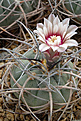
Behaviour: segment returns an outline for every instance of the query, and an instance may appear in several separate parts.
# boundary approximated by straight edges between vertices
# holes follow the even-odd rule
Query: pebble
[[[12,121],[14,121],[14,114],[10,113],[6,114],[7,119],[8,119]]]
[[[3,100],[1,96],[0,98],[0,105],[3,105],[1,103],[3,103]]]
[[[25,120],[24,119],[24,115],[20,115],[20,117],[21,121]]]
[[[4,115],[4,112],[2,113],[1,111],[0,116],[1,117],[5,116]]]
[[[3,110],[1,106],[0,109],[0,113],[3,113]]]
[[[30,117],[28,116],[26,116],[26,120],[29,121],[30,119]]]
[[[0,121],[4,121],[3,117],[0,117]],[[6,121],[7,121],[7,120],[6,119]]]
[[[0,66],[4,65],[3,61],[2,63],[1,61]]]
[[[19,114],[15,114],[16,121],[17,120],[19,120],[20,119]]]
[[[10,121],[6,118],[4,118],[4,121]]]
[[[12,45],[11,48],[12,49],[16,48],[16,45]]]
[[[2,76],[2,70],[0,70],[0,79]]]

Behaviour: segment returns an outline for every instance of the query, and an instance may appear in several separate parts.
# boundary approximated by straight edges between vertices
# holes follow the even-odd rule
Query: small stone
[[[28,116],[26,116],[26,120],[29,121],[30,121],[30,117]]]
[[[11,48],[12,49],[16,48],[16,45],[12,45]]]
[[[4,65],[3,61],[2,63],[1,61],[0,66]]]
[[[21,121],[24,120],[24,115],[20,115],[20,117]]]
[[[3,113],[3,110],[1,106],[0,109],[0,113]]]
[[[24,50],[23,49],[20,53],[20,54],[24,54]]]
[[[78,105],[77,108],[80,109],[81,109],[81,106]]]
[[[4,121],[10,121],[6,118],[4,118]]]
[[[14,121],[14,115],[12,113],[8,113],[7,116],[7,117],[9,120]]]
[[[3,117],[0,117],[0,121],[4,121]]]
[[[16,121],[17,120],[19,120],[19,114],[15,114]]]
[[[0,70],[0,79],[2,75],[2,70]]]
[[[0,113],[0,117],[3,117],[4,116],[4,112],[2,113]]]
[[[1,96],[0,99],[0,103],[3,103],[3,100]]]
[[[7,83],[10,88],[10,82],[7,82]],[[9,77],[8,79],[10,79]]]
[[[19,42],[17,41],[14,43],[19,44]]]

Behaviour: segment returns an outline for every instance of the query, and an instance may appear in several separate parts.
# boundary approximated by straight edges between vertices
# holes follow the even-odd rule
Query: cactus
[[[55,104],[53,108],[56,109],[60,108],[69,100],[70,94],[70,87],[68,88],[73,80],[74,76],[69,73],[69,71],[75,73],[73,63],[72,65],[71,59],[68,60],[69,55],[64,53],[65,61],[64,63],[64,59],[62,56],[68,46],[77,46],[78,44],[76,40],[69,38],[72,37],[75,33],[76,35],[77,26],[73,25],[72,24],[69,28],[69,20],[68,18],[60,22],[58,16],[56,17],[52,14],[47,18],[49,19],[44,19],[44,25],[41,23],[37,24],[37,30],[33,31],[35,32],[39,35],[38,39],[41,40],[41,44],[39,40],[40,45],[35,46],[35,40],[34,42],[34,46],[22,55],[21,54],[22,59],[17,60],[17,61],[16,65],[13,65],[11,71],[11,78],[10,80],[12,89],[13,88],[18,88],[22,90],[16,93],[14,93],[16,97],[22,100],[25,104],[27,103],[30,107],[35,109],[36,110],[41,108],[45,108],[49,107],[49,103],[51,99],[54,105]],[[63,72],[62,71],[62,70],[66,70],[65,73]],[[50,98],[50,92],[52,97]],[[36,42],[37,44],[37,41],[35,37]],[[56,29],[54,28],[52,27],[56,27]],[[63,28],[61,31],[61,27]],[[52,30],[53,28],[53,32]],[[57,32],[56,30],[57,28]],[[65,85],[65,89],[64,87]]]
[[[66,74],[61,74],[60,77],[60,83],[59,81],[59,77],[58,73],[52,76],[51,77],[51,73],[49,78],[48,79],[48,75],[45,74],[45,71],[39,68],[37,68],[37,66],[34,68],[32,68],[31,62],[30,65],[28,60],[21,60],[21,62],[25,67],[27,66],[26,70],[24,70],[24,74],[23,72],[23,68],[22,66],[18,64],[18,66],[16,65],[13,66],[11,72],[13,76],[18,83],[21,87],[22,89],[22,87],[28,78],[29,77],[31,77],[27,83],[26,84],[24,88],[31,88],[31,90],[23,92],[24,97],[28,105],[33,108],[34,107],[42,106],[46,104],[50,101],[49,96],[49,91],[53,92],[52,93],[53,104],[54,103],[64,103],[68,101],[70,93],[70,90],[68,89],[59,89],[61,90],[55,89],[55,85],[56,86],[60,85],[63,86],[68,82],[66,81],[70,80],[70,75]],[[24,55],[25,57],[30,58],[30,56],[31,54],[31,58],[35,56],[35,54],[32,49],[31,51],[25,53]],[[18,88],[17,83],[15,85],[15,81],[14,83],[12,76],[11,78],[11,87]],[[56,105],[55,104],[54,109],[57,109],[64,105],[58,106],[60,105]],[[15,93],[15,95],[16,95],[18,99],[20,94],[21,93]],[[37,90],[32,90],[32,88],[40,88]],[[42,88],[47,88],[47,90],[38,90],[40,89],[44,89]],[[72,63],[71,62],[68,64],[72,66]],[[26,72],[27,69],[28,71],[27,72],[30,72],[27,74]],[[34,73],[35,77],[32,77]],[[20,99],[24,102],[22,98]],[[49,80],[50,78],[50,82],[49,84]],[[49,74],[51,72],[50,70]],[[49,87],[46,86],[50,85],[49,86]],[[39,58],[40,60],[40,57]],[[40,64],[39,65],[40,67]]]
[[[81,23],[81,14],[80,16],[81,12],[81,1],[71,0],[65,0],[61,3],[63,3],[63,6],[65,10],[70,14],[71,14],[73,19],[80,23]],[[66,9],[67,9],[68,10],[66,10]]]
[[[24,1],[20,0],[21,1],[17,0],[0,0],[1,7],[0,8],[0,26],[7,26],[11,24],[17,20],[20,16],[22,17],[24,11],[25,15],[26,14],[29,12],[33,11],[35,9],[33,8],[37,6],[37,0],[35,2],[34,1],[32,5],[32,1],[28,1],[22,0]],[[21,7],[20,9],[19,5],[22,7],[23,11],[22,13]]]

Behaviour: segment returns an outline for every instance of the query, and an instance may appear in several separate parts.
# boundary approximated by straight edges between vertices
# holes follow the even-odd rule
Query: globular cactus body
[[[32,5],[32,1],[27,1],[23,0],[25,1],[21,0],[0,0],[1,7],[0,8],[0,26],[7,26],[11,24],[16,21],[19,17],[24,18],[23,15],[23,11],[25,15],[26,14],[29,12],[33,11],[35,6],[37,5],[37,0],[35,2],[34,1]],[[19,6],[20,4],[21,8]]]
[[[63,103],[68,101],[70,93],[70,90],[68,89],[60,89],[57,91],[54,87],[58,86],[58,81],[60,86],[61,84],[62,86],[66,84],[69,79],[70,81],[70,75],[66,74],[61,74],[60,79],[60,83],[59,80],[59,75],[57,74],[53,75],[55,76],[50,76],[48,79],[48,75],[43,76],[44,74],[44,73],[40,68],[36,67],[28,71],[28,69],[32,66],[30,62],[30,65],[28,60],[21,60],[21,61],[25,66],[26,67],[29,63],[29,65],[26,69],[24,74],[22,76],[23,70],[23,69],[19,64],[18,66],[14,65],[12,68],[11,72],[16,81],[18,81],[18,83],[21,87],[22,89],[22,87],[28,78],[31,77],[26,84],[24,88],[30,88],[30,90],[26,91],[23,92],[24,97],[27,103],[30,107],[33,107],[42,106],[46,104],[50,101],[49,95],[49,91],[51,91],[52,95],[53,104],[54,103]],[[30,58],[30,54],[32,59],[33,59],[35,55],[33,51],[29,51],[28,54],[26,51],[25,55],[24,53],[25,57]],[[29,74],[29,73],[33,74],[34,73],[37,78],[38,76],[38,79],[34,78],[34,77],[32,78]],[[64,105],[58,106],[60,105],[54,105],[54,109],[57,109]],[[15,82],[14,83],[12,76],[11,79],[11,87],[13,87],[13,86]],[[18,98],[20,94],[21,93],[14,93],[17,97]],[[14,87],[15,88],[19,88],[16,83]],[[32,88],[38,88],[38,90],[32,90]],[[47,90],[41,90],[39,89],[44,89],[42,88],[47,88]],[[24,102],[22,98],[20,99]],[[49,82],[49,78],[50,80],[50,85]],[[41,57],[42,56],[38,57],[41,58]],[[39,83],[42,82],[41,84]],[[46,81],[43,81],[44,80]]]
[[[69,14],[71,14],[73,19],[80,23],[81,23],[81,14],[80,16],[81,12],[81,1],[71,0],[64,0],[63,3],[64,8]],[[66,9],[67,9],[68,10],[66,10]]]
[[[26,52],[23,56],[23,57],[27,57],[27,59],[31,59],[30,63],[28,60],[18,60],[18,66],[16,65],[13,66],[11,71],[12,75],[11,80],[11,87],[18,87],[17,88],[21,87],[21,89],[20,93],[15,93],[16,96],[20,98],[21,96],[21,100],[25,103],[27,103],[30,107],[34,107],[36,109],[41,106],[43,109],[45,104],[49,104],[52,101],[54,105],[54,109],[57,109],[61,107],[69,100],[70,94],[70,85],[73,80],[71,79],[73,78],[70,72],[72,71],[72,67],[74,70],[74,67],[71,61],[68,61],[68,57],[70,56],[65,54],[66,58],[64,63],[64,59],[62,57],[63,53],[67,48],[69,46],[77,46],[78,44],[76,40],[72,39],[70,39],[72,36],[76,34],[77,26],[73,25],[69,26],[69,18],[64,19],[61,23],[60,20],[60,19],[52,14],[50,14],[47,20],[45,17],[44,22],[44,24],[40,23],[37,24],[37,30],[33,31],[39,35],[38,38],[41,42],[38,44],[40,44],[38,48],[34,48],[37,53],[36,53],[32,50],[31,49]],[[61,71],[66,70],[65,74]],[[33,60],[35,61],[33,64],[31,63]],[[44,63],[44,57],[46,61]],[[37,60],[42,60],[41,62]],[[35,57],[36,61],[34,60]],[[62,64],[65,63],[65,65]],[[55,67],[54,65],[55,63]],[[14,76],[14,80],[13,78]]]

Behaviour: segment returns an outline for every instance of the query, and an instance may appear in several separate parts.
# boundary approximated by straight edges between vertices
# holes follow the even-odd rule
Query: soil
[[[0,94],[0,121],[36,121],[36,119],[34,119],[32,115],[28,114],[24,114],[24,113],[19,107],[17,101],[16,103],[12,103],[14,102],[10,99],[9,101],[3,94]],[[69,105],[73,107],[69,109],[65,111],[65,112],[62,117],[60,121],[81,121],[81,97],[78,101],[78,97],[76,97],[76,92],[75,92],[72,97],[72,101],[77,100],[77,101],[72,104],[74,105]],[[1,41],[0,39],[0,46],[1,46],[0,48],[7,47],[8,49],[12,49],[20,45],[19,44],[18,42],[10,43],[12,42],[8,43],[8,41]],[[0,61],[0,81],[1,83],[2,76],[3,76],[5,72],[5,68],[4,64],[6,64],[6,61]],[[48,121],[48,112],[43,112],[45,113],[37,114],[36,115],[40,120],[41,121]],[[73,37],[79,42],[77,43],[81,43],[81,29],[78,29],[77,33],[78,34]],[[63,111],[63,110],[56,113],[53,113],[52,120],[53,121],[57,121],[57,120]],[[1,51],[0,54],[0,59],[4,58],[7,54],[8,56],[8,53],[3,51]],[[78,88],[81,89],[81,80],[78,85]],[[1,34],[0,37],[2,36],[3,37],[7,37],[7,35],[3,34]],[[9,79],[8,77],[8,84],[7,88],[9,86],[10,88],[10,84]],[[78,64],[81,69],[81,62],[78,63]],[[80,93],[79,96],[81,96],[81,91],[78,93]],[[4,89],[6,89],[6,85],[5,84]],[[1,85],[0,83],[0,87],[1,89]],[[13,95],[12,96],[13,98]]]

